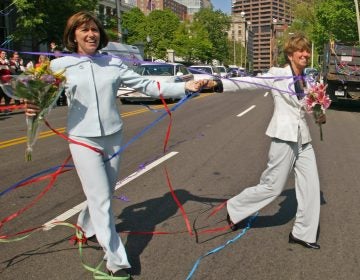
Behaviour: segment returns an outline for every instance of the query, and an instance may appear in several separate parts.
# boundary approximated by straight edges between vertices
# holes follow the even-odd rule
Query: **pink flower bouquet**
[[[322,124],[318,121],[321,116],[325,114],[325,110],[329,107],[331,103],[331,99],[329,97],[326,93],[326,91],[327,85],[325,85],[321,83],[316,83],[307,90],[306,93],[304,100],[305,104],[305,108],[308,113],[312,113],[314,117],[316,122],[318,123],[320,130],[320,140],[323,141]]]

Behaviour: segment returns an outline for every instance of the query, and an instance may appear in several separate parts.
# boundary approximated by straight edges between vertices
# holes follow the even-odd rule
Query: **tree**
[[[169,47],[173,41],[175,32],[180,24],[179,18],[169,9],[163,10],[154,10],[148,15],[145,28],[144,28],[146,36],[148,36],[151,40],[148,45],[146,49],[147,53],[151,50],[152,55],[158,58],[162,59],[166,59],[166,52]]]
[[[14,40],[19,42],[27,39],[31,39],[33,46],[33,50],[37,50],[40,44],[51,41],[61,42],[63,31],[68,17],[77,12],[83,10],[87,10],[94,11],[97,6],[98,0],[82,0],[70,1],[48,0],[18,0],[13,2],[17,9],[16,30],[12,35]]]
[[[139,8],[134,8],[129,11],[123,14],[122,19],[122,26],[123,30],[127,30],[126,41],[127,44],[132,44],[143,43],[145,40],[147,35],[145,29],[147,22],[146,16],[143,13]]]
[[[191,24],[189,21],[185,21],[185,22],[181,24],[175,33],[174,39],[172,43],[172,47],[175,51],[176,55],[181,57],[187,62],[192,64],[199,61],[204,62],[208,61],[211,54],[212,48],[212,44],[209,39],[206,31],[204,27],[200,24],[195,22]]]
[[[302,32],[310,38],[314,44],[314,65],[316,66],[318,61],[316,57],[323,52],[324,43],[325,44],[332,40],[353,44],[357,41],[357,28],[356,21],[355,4],[353,0],[313,0],[299,5],[293,2],[294,19],[287,33]],[[286,33],[282,41],[286,39]]]
[[[296,32],[300,31],[306,34],[313,40],[319,51],[321,51],[324,44],[330,41],[330,39],[342,42],[353,43],[357,41],[357,28],[356,21],[355,4],[353,0],[315,0],[303,3],[302,5],[294,5],[294,20],[287,32]]]
[[[221,63],[229,56],[228,49],[228,45],[227,32],[230,26],[230,17],[225,14],[219,10],[215,11],[208,9],[200,9],[200,11],[194,15],[194,24],[198,24],[204,27],[204,28],[208,34],[208,38],[212,45],[211,51],[209,55],[208,60],[218,59]]]
[[[354,44],[358,41],[355,6],[354,0],[328,0],[326,1],[320,1],[317,7],[315,12],[316,18],[316,22],[314,26],[314,37],[317,46],[321,47],[331,39],[337,41]]]

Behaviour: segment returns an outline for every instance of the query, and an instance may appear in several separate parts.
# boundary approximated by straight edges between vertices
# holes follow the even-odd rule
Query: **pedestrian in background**
[[[35,67],[37,67],[41,65],[43,63],[45,63],[49,61],[49,57],[48,57],[45,55],[39,55],[38,60],[38,61],[35,65]]]
[[[13,74],[11,72],[10,63],[8,59],[7,60],[7,55],[6,51],[2,50],[0,52],[0,80],[5,76]],[[5,93],[1,87],[0,88],[0,106],[2,102],[2,99],[4,99],[4,104],[6,107],[10,106],[11,100],[11,98],[5,94]],[[8,114],[12,111],[8,108],[7,108],[3,110],[0,110],[0,112],[5,112],[3,113]]]
[[[110,157],[121,148],[121,141],[123,133],[123,123],[119,114],[116,101],[118,88],[121,84],[154,97],[159,97],[160,92],[166,98],[178,98],[184,96],[186,91],[196,92],[209,81],[189,81],[185,83],[159,83],[145,78],[132,71],[118,58],[97,52],[108,44],[108,38],[99,20],[92,14],[88,12],[79,12],[69,18],[64,31],[63,42],[67,50],[74,53],[74,56],[64,56],[51,61],[51,68],[55,71],[66,69],[66,93],[68,97],[69,107],[67,131],[70,138],[96,148],[101,151],[99,153],[81,145],[70,143],[69,145],[74,163],[87,199],[87,205],[80,213],[78,219],[78,225],[82,228],[89,239],[95,240],[95,236],[105,253],[104,258],[109,275],[130,279],[130,274],[128,270],[130,266],[124,246],[116,230],[112,205],[112,199],[114,190],[119,174],[120,155]],[[33,116],[39,111],[33,104],[27,104],[26,112],[27,116]]]
[[[14,52],[10,60],[10,69],[13,75],[19,75],[25,71],[25,66],[24,68],[23,60],[20,56],[18,52]],[[14,102],[17,106],[18,105],[22,102],[19,100],[15,99]]]
[[[18,52],[14,52],[10,60],[10,68],[12,73],[16,75],[23,73],[25,70],[25,69],[24,65],[23,60],[20,56]]]
[[[49,51],[55,55],[51,56],[50,55],[50,60],[57,58],[55,57],[60,57],[61,55],[61,48],[53,41],[52,41],[49,46]]]
[[[284,68],[272,67],[269,72],[260,78],[250,77],[245,77],[223,80],[224,91],[238,91],[266,88],[271,88],[275,108],[266,133],[271,139],[267,167],[262,174],[258,185],[244,189],[241,193],[227,200],[228,222],[234,231],[239,227],[238,223],[267,205],[278,197],[284,188],[290,174],[293,170],[295,174],[295,187],[297,202],[297,211],[295,220],[292,230],[289,235],[289,243],[296,243],[312,249],[320,249],[317,239],[320,213],[320,188],[318,172],[315,155],[308,126],[305,119],[305,111],[303,101],[304,89],[307,85],[303,72],[309,62],[311,51],[311,44],[307,38],[299,33],[290,37],[284,47],[284,55],[288,64]],[[320,123],[325,123],[326,119],[324,113],[316,121]],[[295,94],[289,93],[289,87]],[[291,79],[285,77],[295,77]]]

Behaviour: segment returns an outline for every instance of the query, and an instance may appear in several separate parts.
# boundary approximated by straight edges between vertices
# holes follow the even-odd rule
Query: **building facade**
[[[232,16],[236,16],[243,15],[245,21],[251,24],[253,35],[253,70],[266,70],[273,66],[273,60],[272,56],[273,46],[272,47],[274,26],[273,25],[274,21],[282,24],[282,29],[285,30],[287,26],[291,24],[293,17],[290,1],[288,0],[274,0],[270,1],[258,0],[233,0],[232,9]],[[302,3],[306,1],[298,1]],[[277,31],[279,28],[277,24]]]
[[[178,1],[172,0],[137,0],[137,7],[146,15],[148,15],[151,11],[156,10],[160,10],[169,9],[173,12],[178,16],[180,20],[184,20],[186,19],[188,15],[188,11],[187,7]]]
[[[228,38],[233,44],[233,64],[242,67],[240,68],[245,68],[252,72],[253,68],[253,40],[254,34],[253,34],[251,22],[245,20],[245,13],[240,13],[239,15],[235,14],[231,18],[231,23],[230,28],[228,32]],[[237,60],[237,53],[240,53],[240,61]],[[237,49],[237,47],[240,43],[241,47]]]
[[[187,8],[188,14],[190,18],[202,8],[212,8],[212,5],[210,0],[175,0],[178,2],[186,6]]]

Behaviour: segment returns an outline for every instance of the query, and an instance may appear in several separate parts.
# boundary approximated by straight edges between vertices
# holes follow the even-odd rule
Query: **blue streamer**
[[[127,147],[138,139],[159,122],[165,117],[169,114],[166,111],[163,113],[155,120],[147,126],[141,131],[132,138],[123,146],[116,152],[111,156],[107,159],[103,161],[105,162],[110,161],[110,160],[124,151]],[[176,103],[176,105],[171,108],[170,111],[174,111],[181,106],[187,101],[197,94],[199,93],[195,93],[190,95],[185,95],[180,101]]]
[[[254,214],[256,215],[250,217],[246,227],[242,230],[242,232],[238,234],[235,238],[229,240],[224,244],[208,252],[202,256],[198,258],[189,274],[186,279],[186,280],[190,280],[193,277],[194,273],[199,265],[201,260],[207,256],[218,252],[225,248],[228,245],[235,242],[236,241],[242,237],[250,228],[252,223],[258,215],[258,212]]]
[[[165,112],[148,126],[147,126],[136,135],[132,138],[123,146],[115,153],[107,159],[103,161],[105,162],[110,161],[110,160],[124,151],[127,147],[138,139],[154,126],[162,119],[169,114]],[[60,166],[55,166],[32,175],[16,183],[4,190],[4,191],[0,192],[0,197],[4,195],[22,184],[27,181],[42,175],[56,171]],[[177,104],[170,109],[170,111],[174,111],[181,106],[187,101],[199,93],[192,93],[194,94],[184,96]],[[74,165],[65,165],[65,167],[72,168],[74,168]]]
[[[0,197],[7,193],[16,188],[27,181],[42,175],[45,174],[53,172],[57,170],[63,166],[56,166],[45,170],[41,171],[26,178],[18,182],[6,189],[0,193]],[[71,168],[75,167],[73,166],[75,165],[64,165],[64,167]]]

